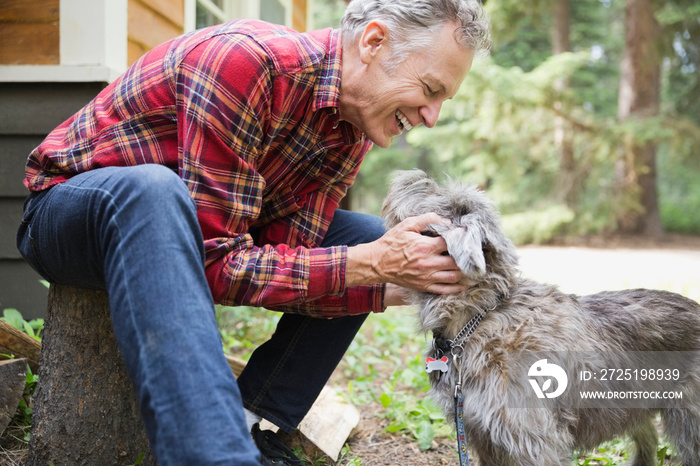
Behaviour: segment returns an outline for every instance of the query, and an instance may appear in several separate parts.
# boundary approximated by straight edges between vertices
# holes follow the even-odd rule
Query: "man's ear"
[[[364,30],[359,43],[360,53],[360,57],[363,63],[367,65],[369,64],[379,55],[380,51],[386,48],[388,42],[389,34],[388,28],[386,24],[380,21],[375,20],[368,23]]]

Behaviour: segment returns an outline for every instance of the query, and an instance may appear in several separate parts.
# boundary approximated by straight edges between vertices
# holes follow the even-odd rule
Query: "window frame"
[[[220,8],[210,0],[185,0],[185,32],[190,32],[196,29],[196,12],[198,5],[204,8],[221,22],[226,22],[234,19],[241,18],[260,19],[261,0],[223,0],[223,8]],[[291,27],[293,19],[293,0],[277,0],[285,10],[285,25]]]

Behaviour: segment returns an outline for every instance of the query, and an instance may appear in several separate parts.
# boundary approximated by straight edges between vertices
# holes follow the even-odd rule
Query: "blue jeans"
[[[364,316],[327,320],[285,314],[271,340],[257,349],[238,385],[225,359],[215,317],[213,300],[204,274],[203,238],[196,216],[196,207],[183,181],[172,171],[160,165],[143,165],[132,167],[106,167],[83,173],[46,191],[32,194],[25,204],[25,214],[18,233],[18,248],[29,263],[49,282],[108,291],[115,335],[140,404],[141,412],[154,455],[160,465],[258,465],[260,456],[247,431],[242,407],[244,403],[287,430],[293,429],[307,412],[364,320]],[[362,243],[383,232],[379,218],[339,212],[326,239],[340,242],[360,232]],[[309,370],[308,360],[315,360],[314,370]]]

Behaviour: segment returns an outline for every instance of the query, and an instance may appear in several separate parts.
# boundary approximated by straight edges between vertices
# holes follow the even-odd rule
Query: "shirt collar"
[[[325,30],[328,34],[326,41],[327,49],[319,78],[316,82],[314,89],[314,93],[315,99],[313,105],[313,110],[315,111],[322,108],[331,107],[338,109],[339,105],[342,56],[342,47],[339,32],[336,30]]]
[[[329,110],[330,118],[335,119],[335,124],[334,128],[340,128],[344,136],[348,142],[357,143],[364,139],[364,134],[354,126],[349,123],[344,121],[340,121],[340,96],[342,65],[342,43],[339,31],[335,29],[331,29],[330,31],[326,30],[328,35],[326,40],[327,46],[327,51],[324,59],[319,78],[314,87],[314,94],[313,111],[325,108]]]

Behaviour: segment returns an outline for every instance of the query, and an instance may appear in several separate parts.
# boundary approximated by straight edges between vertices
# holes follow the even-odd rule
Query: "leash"
[[[464,421],[464,396],[461,389],[462,381],[462,375],[460,370],[458,361],[462,355],[466,341],[476,330],[487,312],[494,310],[499,305],[497,304],[485,311],[481,311],[469,320],[452,340],[436,337],[433,338],[433,347],[436,357],[434,358],[429,357],[426,361],[426,372],[430,373],[434,371],[439,371],[438,377],[449,370],[447,363],[447,357],[443,355],[449,351],[453,358],[453,364],[457,373],[457,382],[455,386],[454,399],[454,414],[456,427],[459,462],[460,466],[469,466],[469,460]]]
[[[460,466],[469,466],[469,460],[464,421],[463,407],[464,403],[464,396],[461,389],[462,376],[456,361],[459,359],[455,356],[453,360],[458,373],[458,381],[455,387],[455,397],[454,402],[457,442]]]
[[[455,385],[455,423],[457,426],[457,450],[459,453],[459,466],[469,466],[469,454],[467,451],[467,435],[464,429],[464,395],[461,389],[461,384]],[[462,377],[460,374],[460,380]]]

